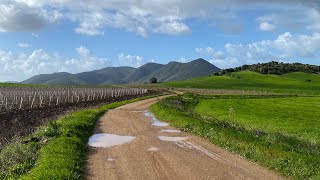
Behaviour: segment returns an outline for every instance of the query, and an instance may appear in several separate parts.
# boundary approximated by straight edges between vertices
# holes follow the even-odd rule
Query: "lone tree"
[[[148,81],[150,81],[150,85],[151,84],[157,83],[157,78],[153,77]]]

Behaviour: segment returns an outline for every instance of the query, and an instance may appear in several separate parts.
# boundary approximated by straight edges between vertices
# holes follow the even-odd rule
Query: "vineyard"
[[[138,95],[147,93],[147,89],[127,88],[83,88],[75,87],[77,88],[63,87],[45,87],[41,88],[23,87],[0,87],[0,112],[4,112],[14,110],[22,110],[48,106],[58,106],[62,104],[78,103],[83,102],[88,102],[100,100],[104,100],[112,98],[117,98],[125,96]]]
[[[108,103],[135,98],[155,93],[155,92],[149,90],[136,88],[96,87],[0,87],[0,149],[6,144],[10,142],[14,136],[24,136],[34,131],[38,127],[49,122],[54,119],[66,113],[74,111],[80,108],[86,108],[101,105]]]

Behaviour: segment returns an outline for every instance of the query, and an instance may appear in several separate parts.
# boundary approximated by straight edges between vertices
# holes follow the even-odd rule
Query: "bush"
[[[157,83],[157,78],[153,77],[148,81],[150,81],[150,85],[151,84]]]

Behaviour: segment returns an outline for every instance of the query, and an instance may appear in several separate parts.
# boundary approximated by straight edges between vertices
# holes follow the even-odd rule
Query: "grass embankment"
[[[87,142],[94,129],[96,122],[107,110],[133,102],[153,97],[152,95],[145,97],[108,104],[100,108],[79,111],[50,123],[46,126],[41,128],[35,133],[21,141],[17,141],[6,147],[0,152],[0,162],[1,166],[0,171],[0,179],[73,179],[83,179],[84,172],[84,167],[87,149]]]
[[[215,117],[215,114],[206,114],[206,116],[199,114],[195,111],[196,106],[198,112],[200,107],[197,107],[200,101],[205,98],[213,98],[213,96],[202,96],[184,95],[176,97],[170,97],[152,106],[152,112],[160,119],[168,122],[172,125],[184,131],[193,133],[200,136],[208,138],[209,141],[226,149],[232,152],[239,154],[260,164],[293,179],[320,179],[320,144],[302,140],[293,136],[273,131],[268,131],[262,126],[253,126],[256,128],[247,128],[246,124],[236,121],[240,113],[235,108],[235,119],[231,121],[227,119]],[[288,122],[287,129],[294,128],[299,125]],[[218,98],[234,98],[234,96],[216,96],[214,101],[221,99]],[[290,110],[283,113],[293,119],[296,114],[290,114]],[[278,115],[270,111],[269,117]],[[261,112],[253,110],[258,117]],[[254,96],[240,97],[243,98],[257,98]],[[263,101],[269,96],[259,97]],[[216,111],[213,107],[205,111]],[[308,119],[306,116],[305,121],[312,121],[315,119]],[[264,120],[262,118],[260,123],[265,124]],[[226,112],[229,113],[229,107],[227,106]],[[258,124],[259,119],[256,119],[256,124]],[[291,121],[284,118],[284,121]],[[300,132],[299,127],[296,132]],[[301,111],[304,109],[301,105]],[[304,110],[308,110],[307,106]],[[222,100],[228,101],[227,99]]]
[[[295,72],[297,73],[290,73],[283,75],[267,75],[253,72],[249,71],[242,71],[238,72],[235,72],[228,75],[218,76],[210,76],[191,79],[183,81],[169,82],[162,83],[162,85],[171,87],[184,88],[197,88],[212,89],[251,90],[268,90],[269,92],[282,93],[308,94],[320,94],[320,75],[316,74],[310,74]]]

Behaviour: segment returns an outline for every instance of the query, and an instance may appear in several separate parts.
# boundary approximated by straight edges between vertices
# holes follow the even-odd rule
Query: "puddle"
[[[130,112],[137,112],[135,113],[144,112],[145,113],[149,111],[147,110],[134,110]]]
[[[135,139],[135,137],[131,136],[122,136],[114,134],[109,134],[103,133],[101,134],[96,134],[90,137],[89,142],[88,141],[89,146],[94,147],[108,148],[109,147],[120,145],[127,143]]]
[[[175,142],[177,145],[183,148],[187,148],[189,149],[196,150],[208,156],[213,159],[218,160],[220,159],[220,156],[215,153],[212,152],[201,146],[197,144],[196,143],[179,141],[180,142]]]
[[[153,116],[154,115],[149,112],[145,112],[144,115],[147,117],[151,117],[152,119],[152,125],[155,126],[162,127],[169,126],[169,124],[165,122],[162,122],[157,119]]]
[[[163,136],[158,136],[159,139],[163,141],[172,141],[170,142],[182,141],[188,139],[188,137],[177,137]]]
[[[161,132],[165,132],[172,133],[178,133],[182,131],[171,129],[161,129],[160,133]]]
[[[155,147],[150,147],[150,148],[146,150],[149,151],[155,152],[161,150],[159,148]]]
[[[117,160],[113,157],[109,157],[108,156],[107,161],[111,162]]]

